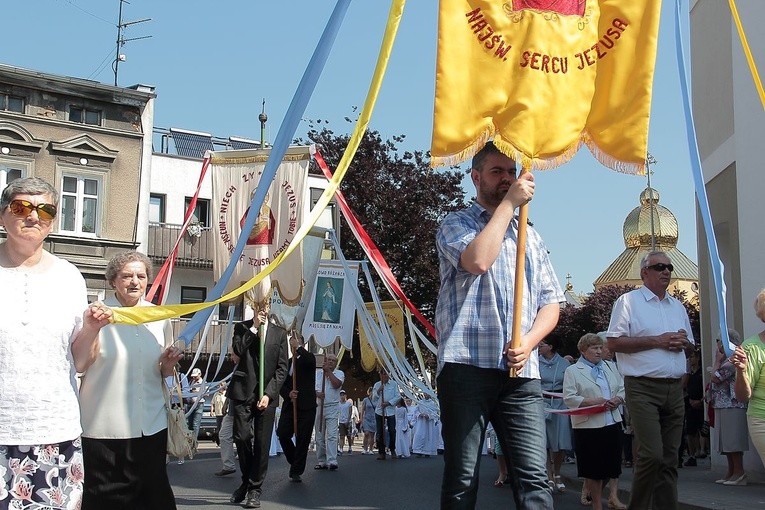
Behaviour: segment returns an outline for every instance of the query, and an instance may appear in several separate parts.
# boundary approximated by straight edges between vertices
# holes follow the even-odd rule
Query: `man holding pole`
[[[283,385],[280,393],[284,400],[277,428],[277,434],[286,459],[290,465],[289,477],[292,482],[302,482],[301,476],[304,471],[316,413],[316,396],[314,391],[316,362],[315,356],[304,348],[302,336],[295,331],[289,341],[292,354],[292,360],[288,376]]]
[[[232,345],[232,360],[237,364],[228,387],[229,409],[233,419],[233,437],[236,445],[243,482],[229,498],[232,503],[244,502],[244,508],[260,508],[260,496],[268,465],[268,456],[279,393],[288,371],[287,340],[287,331],[267,320],[267,311],[258,312],[257,321],[249,320],[235,324]]]
[[[375,406],[376,430],[376,440],[378,452],[377,460],[386,460],[386,440],[384,434],[387,427],[388,436],[387,443],[390,450],[391,458],[396,460],[396,433],[395,410],[398,403],[401,399],[400,389],[396,383],[390,380],[389,374],[384,368],[380,368],[379,373],[380,380],[373,386],[372,401]]]
[[[440,264],[441,284],[436,312],[436,331],[439,344],[437,381],[440,401],[445,463],[441,495],[441,509],[475,508],[478,483],[478,467],[487,424],[492,422],[508,461],[515,502],[517,508],[553,509],[552,496],[547,484],[544,415],[536,346],[556,325],[564,297],[541,237],[531,228],[526,229],[525,271],[521,272],[523,296],[514,296],[516,255],[525,245],[517,246],[519,223],[514,210],[530,201],[534,193],[534,178],[529,172],[517,177],[515,163],[490,141],[473,157],[471,177],[476,189],[476,202],[466,209],[449,214],[440,226],[436,238]],[[514,314],[514,304],[520,305],[520,334],[513,347],[511,324]]]
[[[338,408],[340,391],[344,381],[344,373],[336,368],[338,360],[335,354],[327,354],[321,369],[316,371],[315,384],[315,393],[319,407],[315,427],[315,435],[317,458],[318,462],[313,469],[321,469],[338,470],[337,456],[338,434]]]

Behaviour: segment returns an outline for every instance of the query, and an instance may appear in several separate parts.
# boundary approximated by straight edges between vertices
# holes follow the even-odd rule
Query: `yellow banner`
[[[601,163],[617,171],[644,174],[653,76],[657,43],[661,0],[440,0],[436,90],[431,165],[438,166],[457,164],[471,157],[491,138],[504,153],[532,169],[553,168],[569,161],[584,142]]]
[[[404,319],[400,302],[392,300],[381,302],[381,307],[385,318],[393,334],[397,348],[403,353],[405,352]],[[359,325],[359,337],[361,352],[361,363],[363,368],[367,373],[376,369],[376,356],[369,344],[369,340],[360,324],[362,319],[358,318],[357,322]],[[373,303],[365,303],[368,315],[379,324],[379,320],[377,312]]]

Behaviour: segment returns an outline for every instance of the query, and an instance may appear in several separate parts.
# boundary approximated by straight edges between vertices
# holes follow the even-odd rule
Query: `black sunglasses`
[[[12,214],[19,217],[26,217],[34,210],[36,211],[40,219],[48,221],[54,219],[57,213],[57,209],[55,205],[52,204],[42,203],[35,205],[26,200],[16,199],[10,202],[9,207]]]
[[[672,264],[657,263],[652,265],[646,266],[646,268],[651,269],[652,269],[658,272],[663,272],[667,268],[670,272],[674,272],[674,268]]]

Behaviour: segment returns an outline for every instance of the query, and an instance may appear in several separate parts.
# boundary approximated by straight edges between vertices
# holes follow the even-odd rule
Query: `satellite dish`
[[[699,289],[699,286],[697,282],[693,282],[691,285],[691,290],[694,292],[698,293]]]

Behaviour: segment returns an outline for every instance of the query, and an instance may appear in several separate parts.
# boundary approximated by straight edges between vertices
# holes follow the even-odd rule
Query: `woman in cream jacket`
[[[603,480],[617,478],[621,472],[621,453],[622,427],[619,406],[624,403],[624,383],[615,366],[602,360],[603,341],[598,335],[589,333],[582,336],[578,343],[578,348],[581,354],[579,361],[567,369],[564,376],[563,394],[565,404],[571,409],[580,409],[579,413],[571,415],[578,472],[578,476],[585,479],[585,485],[592,499],[593,510],[602,510],[601,494]],[[608,507],[614,509],[626,508],[619,500],[612,497],[608,501]]]

